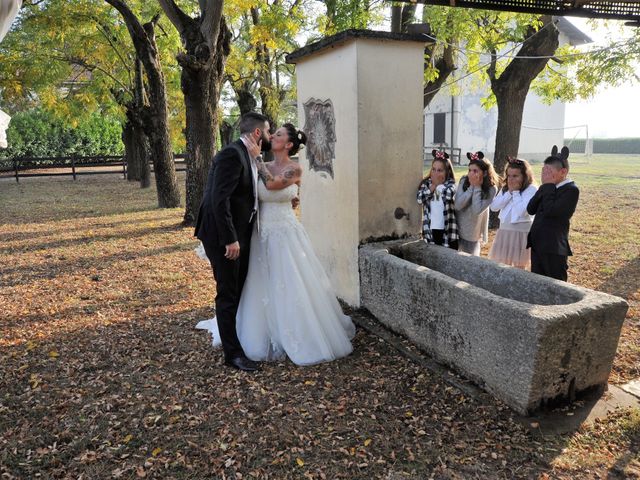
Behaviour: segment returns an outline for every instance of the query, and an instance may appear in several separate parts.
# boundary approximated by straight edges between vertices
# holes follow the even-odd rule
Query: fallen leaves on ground
[[[267,364],[254,376],[224,368],[220,352],[213,349],[206,334],[193,328],[197,321],[211,316],[214,291],[210,268],[191,252],[196,245],[189,229],[180,228],[181,210],[155,210],[155,193],[107,176],[74,182],[46,179],[0,184],[0,260],[3,270],[0,280],[0,466],[1,478],[108,478],[333,479],[606,478],[624,478],[638,471],[638,423],[623,424],[623,411],[573,436],[542,437],[520,423],[509,409],[498,402],[487,404],[470,398],[366,331],[358,329],[351,357],[303,369],[288,362]],[[637,375],[637,291],[629,294],[632,307],[615,367],[618,380]],[[578,242],[571,269],[572,281],[596,288],[611,279],[586,262],[586,247]],[[608,452],[586,466],[579,461],[594,448]],[[627,279],[637,275],[637,264],[632,264]]]

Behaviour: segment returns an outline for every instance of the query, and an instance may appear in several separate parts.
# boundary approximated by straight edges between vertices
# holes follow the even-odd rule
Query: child
[[[545,159],[541,177],[542,184],[527,206],[528,213],[535,216],[528,238],[527,247],[531,247],[531,271],[539,274],[566,281],[568,268],[567,257],[572,254],[568,240],[570,220],[576,208],[579,197],[579,190],[575,183],[567,177],[569,169],[568,157],[570,149],[563,147],[559,155],[557,147],[554,145],[550,156]]]
[[[430,172],[424,180],[419,185],[417,195],[417,203],[423,206],[423,237],[426,243],[446,246],[453,249],[458,249],[458,230],[454,206],[454,198],[456,187],[453,169],[448,154],[434,149],[432,153],[434,158]]]
[[[475,153],[467,152],[467,158],[469,159],[468,174],[462,177],[455,198],[455,207],[459,231],[459,250],[475,256],[480,256],[481,242],[485,243],[488,239],[488,225],[489,213],[488,209],[497,191],[498,178],[491,163],[484,159],[484,153],[479,151]]]
[[[530,164],[525,160],[509,158],[505,170],[502,188],[491,204],[490,211],[499,211],[500,225],[489,253],[489,258],[502,263],[524,269],[530,264],[530,252],[527,248],[527,238],[533,219],[527,212],[527,206],[537,189],[533,184],[533,174]]]

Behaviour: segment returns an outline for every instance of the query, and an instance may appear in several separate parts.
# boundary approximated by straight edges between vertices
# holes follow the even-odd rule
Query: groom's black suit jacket
[[[569,235],[570,219],[575,211],[579,196],[579,190],[574,182],[570,182],[558,188],[552,183],[541,185],[527,206],[527,210],[530,215],[535,215],[528,237],[527,248],[531,247],[541,254],[550,254],[566,256],[572,255],[568,239]]]
[[[254,212],[255,199],[254,184],[249,156],[246,148],[240,139],[222,149],[214,158],[208,176],[206,187],[200,207],[194,234],[207,246],[213,248],[227,245],[237,241],[241,244],[241,248],[249,244],[251,237],[251,228]]]

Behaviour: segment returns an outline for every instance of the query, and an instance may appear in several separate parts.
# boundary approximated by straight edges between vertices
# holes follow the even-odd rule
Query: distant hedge
[[[593,153],[616,154],[640,154],[640,138],[613,138],[609,139],[601,138],[593,138]],[[585,147],[586,139],[565,139],[565,145],[571,145],[570,150],[576,153],[585,152]]]
[[[7,133],[8,148],[0,150],[0,165],[8,163],[7,160],[16,157],[40,157],[67,156],[74,154],[82,156],[99,155],[117,155],[122,153],[124,149],[121,139],[121,123],[116,119],[96,114],[74,127],[68,122],[55,117],[47,112],[39,109],[13,114]]]

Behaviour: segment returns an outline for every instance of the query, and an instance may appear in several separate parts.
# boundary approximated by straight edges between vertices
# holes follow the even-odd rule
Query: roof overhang
[[[445,6],[528,13],[547,14],[557,16],[574,16],[581,17],[640,21],[640,0],[613,1],[609,0],[398,0],[403,2]]]

